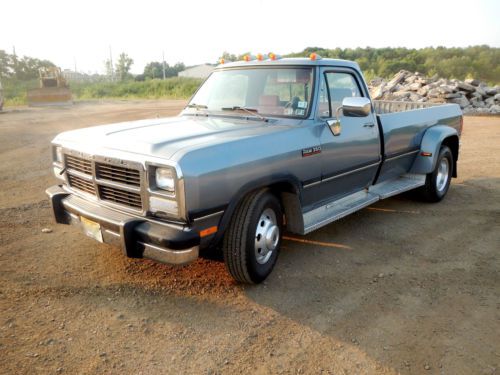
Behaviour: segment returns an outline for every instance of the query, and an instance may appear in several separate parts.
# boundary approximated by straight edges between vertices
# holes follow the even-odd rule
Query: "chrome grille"
[[[140,187],[140,171],[123,167],[100,163],[96,163],[96,174],[98,179],[103,179],[128,185]]]
[[[111,201],[112,202],[129,206],[141,209],[142,207],[142,203],[140,194],[126,191],[121,189],[105,186],[99,186],[100,198],[103,200]]]
[[[65,154],[65,164],[69,186],[75,189],[97,196],[98,199],[121,205],[134,209],[143,210],[140,190],[141,186],[141,174],[140,170],[125,167],[121,165],[108,164],[83,157],[69,154]],[[121,188],[118,184],[122,184]],[[112,186],[114,184],[119,186]]]
[[[91,160],[88,160],[77,157],[70,155],[66,155],[65,158],[66,164],[66,168],[74,170],[85,174],[92,175],[92,164]]]
[[[68,174],[68,178],[70,186],[77,189],[91,194],[96,195],[96,193],[94,185],[92,181],[89,181],[82,178],[74,175]]]

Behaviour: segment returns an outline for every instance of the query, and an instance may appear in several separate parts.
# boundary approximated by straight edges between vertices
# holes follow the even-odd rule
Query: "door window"
[[[342,102],[345,97],[361,97],[362,95],[358,84],[354,76],[350,73],[338,72],[327,72],[322,76],[320,87],[318,113],[320,117],[335,117],[336,109],[342,105]]]

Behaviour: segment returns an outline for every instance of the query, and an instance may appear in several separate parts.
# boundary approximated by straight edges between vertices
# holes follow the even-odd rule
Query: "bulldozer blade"
[[[72,99],[72,94],[69,88],[63,87],[46,87],[42,88],[28,90],[27,94],[28,106],[46,106],[69,105],[73,104]]]

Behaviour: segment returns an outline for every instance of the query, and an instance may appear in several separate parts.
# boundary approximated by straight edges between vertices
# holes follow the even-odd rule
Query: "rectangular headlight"
[[[173,169],[170,168],[158,167],[155,172],[155,184],[157,188],[164,190],[171,193],[175,193],[175,178]]]

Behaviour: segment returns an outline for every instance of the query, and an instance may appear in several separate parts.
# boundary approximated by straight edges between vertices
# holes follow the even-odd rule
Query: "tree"
[[[110,59],[106,59],[104,63],[106,75],[110,78],[108,79],[112,81],[114,80],[114,73],[112,63]]]
[[[145,66],[143,76],[151,79],[158,78],[163,78],[163,64],[160,62],[150,62]],[[172,77],[177,76],[179,72],[185,70],[185,66],[184,63],[179,62],[172,66],[168,65],[170,64],[165,63],[165,77]]]
[[[115,69],[120,80],[121,81],[125,80],[129,75],[129,73],[130,69],[133,64],[133,59],[128,56],[127,54],[122,52],[119,56],[118,60],[115,66]]]

